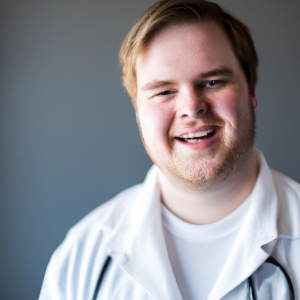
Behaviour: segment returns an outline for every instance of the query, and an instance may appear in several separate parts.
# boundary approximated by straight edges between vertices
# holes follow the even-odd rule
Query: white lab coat
[[[150,170],[144,182],[126,190],[93,211],[70,230],[64,241],[54,253],[47,268],[39,300],[92,300],[93,295],[100,272],[108,255],[113,258],[104,278],[97,299],[110,300],[183,300],[175,278],[168,256],[162,228],[161,206],[159,200],[160,189],[157,180],[158,169],[154,165]],[[253,280],[260,300],[286,300],[288,291],[286,282],[281,272],[275,270],[278,268],[263,263],[270,254],[285,268],[292,280],[296,295],[296,299],[300,300],[300,185],[284,175],[270,169],[262,155],[258,153],[261,160],[260,172],[253,192],[255,196],[252,201],[246,219],[233,248],[211,293],[208,300],[234,300],[251,299],[249,291],[248,278],[254,271]]]

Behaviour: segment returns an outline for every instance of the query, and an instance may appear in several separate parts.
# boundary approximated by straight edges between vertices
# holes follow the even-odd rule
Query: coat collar
[[[267,258],[272,249],[269,249],[276,244],[272,243],[278,236],[276,223],[277,221],[277,197],[271,172],[262,154],[257,149],[257,155],[260,161],[260,169],[255,186],[250,196],[251,202],[248,214],[235,242],[234,246],[212,291],[208,300],[220,299],[229,292],[249,277]],[[268,253],[263,249],[268,248]]]
[[[160,200],[160,187],[157,179],[158,171],[157,167],[153,166],[148,173],[145,181],[142,185],[133,202],[133,205],[128,214],[121,219],[110,235],[106,243],[106,248],[109,254],[120,266],[125,271],[144,287],[154,299],[161,300],[183,300],[180,292],[169,260],[162,227],[162,218]]]
[[[169,260],[163,232],[160,199],[160,189],[157,176],[158,172],[157,166],[153,166],[148,173],[145,181],[138,192],[128,213],[124,214],[112,231],[106,242],[106,250],[120,266],[124,270],[138,282],[157,300],[183,300],[180,292]],[[227,261],[210,295],[208,300],[220,299],[250,276],[266,259],[269,255],[263,250],[262,246],[266,245],[277,238],[276,220],[277,216],[277,197],[271,172],[262,154],[257,151],[260,159],[260,169],[256,184],[251,194],[251,202],[249,212]]]

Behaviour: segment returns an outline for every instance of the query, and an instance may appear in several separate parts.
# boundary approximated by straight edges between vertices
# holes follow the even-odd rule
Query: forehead
[[[237,68],[238,62],[235,56],[229,39],[223,29],[214,22],[209,21],[190,24],[172,25],[155,35],[145,49],[138,55],[136,64],[137,78],[138,85],[141,78],[145,70],[149,75],[154,74],[156,77],[159,73],[162,77],[164,71],[184,72],[193,73],[195,68],[199,72],[208,72],[212,68],[228,67]]]

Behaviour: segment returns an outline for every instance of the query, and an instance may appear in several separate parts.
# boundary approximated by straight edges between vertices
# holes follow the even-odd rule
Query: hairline
[[[187,0],[188,5],[186,10],[182,0],[161,0],[148,9],[132,28],[125,38],[120,51],[120,65],[122,69],[122,80],[131,98],[133,104],[135,107],[137,92],[137,77],[136,70],[138,56],[143,54],[153,39],[161,32],[172,26],[179,26],[182,24],[193,24],[209,22],[213,22],[221,28],[228,38],[234,54],[240,65],[246,78],[251,95],[254,92],[257,81],[257,71],[258,59],[254,43],[248,28],[244,23],[222,9],[219,5],[209,1],[202,1],[213,7],[204,7],[204,14],[198,11],[199,6],[193,7],[193,3],[200,4],[201,0]],[[172,10],[167,11],[169,7],[164,7],[168,2],[171,2]],[[179,12],[175,4],[179,3]]]

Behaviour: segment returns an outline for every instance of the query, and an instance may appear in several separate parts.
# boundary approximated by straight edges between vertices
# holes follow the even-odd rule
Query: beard
[[[232,134],[229,136],[220,136],[219,145],[211,148],[209,154],[205,154],[193,156],[174,150],[173,155],[173,161],[171,171],[175,176],[185,182],[189,186],[194,189],[207,190],[227,181],[233,176],[238,176],[241,171],[246,167],[253,148],[255,133],[255,116],[254,109],[251,105],[250,109],[249,120],[247,120],[239,130],[238,136]]]

